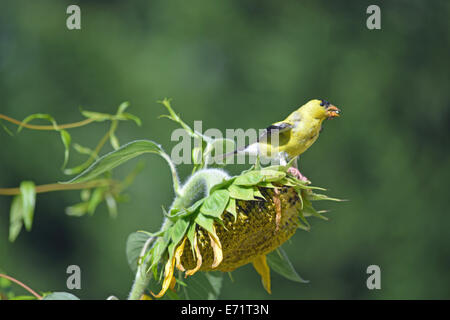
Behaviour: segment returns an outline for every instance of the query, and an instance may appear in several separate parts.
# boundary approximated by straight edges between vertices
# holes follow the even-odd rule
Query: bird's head
[[[329,102],[325,100],[324,100],[315,99],[310,101],[305,105],[301,108],[305,108],[305,111],[313,117],[321,120],[339,117],[341,113],[341,110]]]

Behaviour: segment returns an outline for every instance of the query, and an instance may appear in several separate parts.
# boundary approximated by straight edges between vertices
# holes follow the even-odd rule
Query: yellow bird
[[[241,154],[258,155],[268,158],[278,160],[281,165],[285,165],[290,161],[305,152],[317,139],[321,130],[323,121],[332,118],[339,117],[341,113],[340,109],[325,100],[314,99],[308,102],[292,113],[284,120],[273,124],[265,129],[263,133],[256,142],[223,156],[227,157],[236,154]],[[301,180],[309,181],[298,171],[296,161],[294,161],[294,167],[289,168],[289,172]]]

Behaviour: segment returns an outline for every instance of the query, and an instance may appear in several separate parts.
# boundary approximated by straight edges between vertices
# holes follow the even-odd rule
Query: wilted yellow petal
[[[180,271],[185,271],[185,269],[182,264],[181,261],[181,257],[183,253],[185,244],[187,238],[185,237],[181,244],[178,247],[175,252],[176,266]]]
[[[214,233],[209,233],[209,235],[211,242],[211,246],[213,250],[214,254],[214,260],[212,264],[212,268],[215,268],[222,262],[223,258],[222,246],[220,241],[216,233],[215,232],[215,228],[213,225],[213,229]]]
[[[156,295],[151,292],[154,297],[157,298],[161,298],[165,293],[168,289],[172,282],[174,269],[175,260],[174,256],[173,258],[168,260],[165,266],[164,278],[161,291]]]
[[[185,276],[185,277],[190,276],[191,276],[197,272],[200,268],[202,264],[202,257],[200,251],[198,247],[197,238],[197,234],[195,234],[194,237],[194,247],[196,255],[197,263],[196,267],[193,269],[186,271]]]
[[[260,274],[263,285],[266,291],[270,294],[271,294],[271,286],[270,273],[270,269],[267,264],[266,257],[266,255],[262,255],[258,257],[253,261],[253,265],[257,272]]]
[[[174,289],[176,284],[176,280],[175,276],[172,276],[172,280],[171,280],[169,288],[173,291],[175,291]]]

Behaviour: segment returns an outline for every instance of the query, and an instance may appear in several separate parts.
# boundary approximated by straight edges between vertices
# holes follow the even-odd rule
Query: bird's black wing
[[[281,123],[274,124],[266,128],[263,132],[258,138],[258,142],[262,141],[263,142],[269,140],[272,135],[276,134],[281,135],[281,134],[289,131],[293,129],[293,125],[290,124],[285,122],[279,122]]]

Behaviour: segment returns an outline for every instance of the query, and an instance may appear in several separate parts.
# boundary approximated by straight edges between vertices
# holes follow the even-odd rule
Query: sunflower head
[[[309,230],[310,226],[306,218],[312,215],[325,218],[311,206],[311,200],[337,200],[313,192],[314,188],[290,175],[284,166],[274,166],[266,168],[251,169],[238,176],[226,179],[210,188],[208,196],[202,198],[187,208],[173,208],[167,215],[171,224],[158,239],[149,253],[154,275],[158,274],[157,263],[163,263],[165,267],[158,272],[163,280],[161,291],[155,297],[162,297],[175,283],[174,269],[184,272],[185,277],[191,276],[200,271],[232,271],[241,266],[252,263],[256,270],[261,275],[264,288],[270,293],[270,271],[266,255],[278,248],[294,234],[298,228]]]

